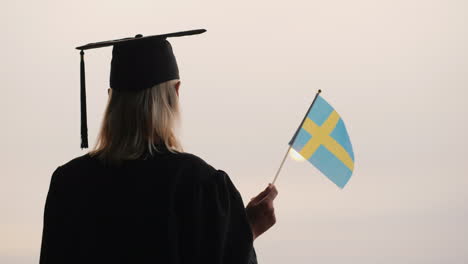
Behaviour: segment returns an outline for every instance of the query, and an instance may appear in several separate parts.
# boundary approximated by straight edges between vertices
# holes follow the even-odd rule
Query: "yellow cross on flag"
[[[354,156],[352,146],[345,126],[343,121],[336,111],[321,97],[318,93],[312,104],[301,125],[289,143],[299,154],[311,163],[332,181],[341,188],[345,186],[352,174],[354,167]]]

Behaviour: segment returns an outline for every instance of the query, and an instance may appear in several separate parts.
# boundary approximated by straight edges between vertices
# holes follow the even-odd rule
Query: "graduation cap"
[[[175,79],[179,79],[179,73],[176,60],[171,45],[166,39],[170,37],[176,37],[192,35],[204,33],[206,29],[196,29],[187,31],[177,32],[158,35],[144,36],[139,34],[134,37],[91,43],[82,46],[76,47],[80,52],[80,87],[81,91],[80,95],[81,99],[81,148],[88,148],[86,101],[85,68],[84,61],[84,50],[113,46],[110,76],[110,87],[115,90],[136,91],[147,89],[164,82]]]

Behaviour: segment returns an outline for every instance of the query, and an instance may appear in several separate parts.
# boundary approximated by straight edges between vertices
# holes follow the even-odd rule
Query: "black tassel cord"
[[[88,148],[88,142],[87,121],[86,100],[86,93],[85,74],[84,53],[83,49],[82,51],[81,49],[80,55],[81,59],[80,66],[80,84],[81,112],[81,148]]]

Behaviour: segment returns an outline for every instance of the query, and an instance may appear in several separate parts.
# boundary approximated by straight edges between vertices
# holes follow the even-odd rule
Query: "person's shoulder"
[[[60,171],[78,171],[87,168],[92,167],[96,165],[96,162],[88,153],[83,155],[73,158],[69,161],[59,166]]]
[[[91,168],[96,167],[96,162],[88,153],[83,155],[73,158],[67,162],[63,163],[63,164],[58,166],[53,173],[53,177],[57,178],[61,175],[65,175],[76,174],[84,171]]]
[[[80,177],[73,177],[76,175],[80,175],[81,172],[92,166],[93,161],[88,154],[87,154],[73,158],[67,162],[63,163],[63,164],[56,167],[52,174],[51,179],[51,184],[63,186],[67,185],[68,186],[75,184]]]
[[[199,155],[192,153],[188,152],[179,153],[175,155],[180,165],[180,169],[185,175],[189,176],[189,179],[194,180],[200,182],[206,182],[204,183],[212,182],[218,180],[220,174],[223,174],[224,171],[217,169],[213,166],[206,160]]]
[[[190,167],[195,168],[205,168],[214,169],[214,167],[208,163],[205,159],[200,156],[193,153],[187,152],[181,152],[174,156],[178,159],[178,161],[187,165],[184,165]]]

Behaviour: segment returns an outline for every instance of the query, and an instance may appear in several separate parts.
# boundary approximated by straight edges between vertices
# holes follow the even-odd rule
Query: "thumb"
[[[268,190],[268,192],[263,199],[258,202],[271,202],[275,199],[278,194],[278,192],[275,186],[273,185],[269,185]]]
[[[268,186],[260,193],[256,196],[252,198],[251,197],[251,202],[253,203],[257,203],[266,197],[267,197],[271,190],[271,185]]]

